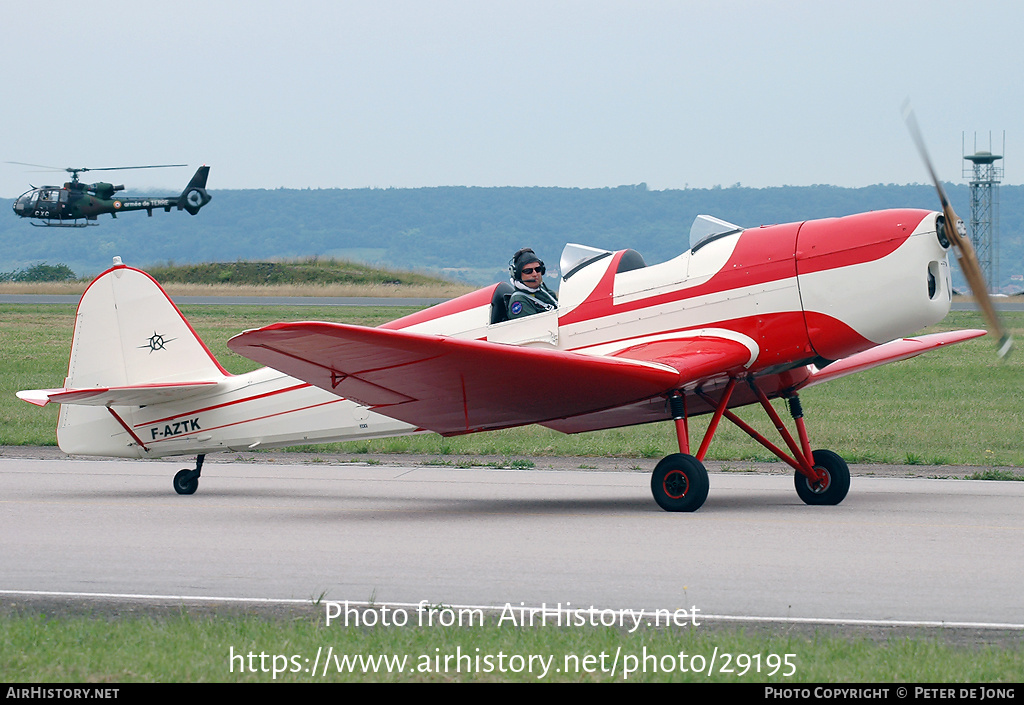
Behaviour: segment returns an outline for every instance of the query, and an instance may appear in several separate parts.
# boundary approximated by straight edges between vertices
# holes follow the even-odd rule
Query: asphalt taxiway
[[[809,507],[797,499],[790,474],[713,472],[707,504],[694,514],[666,514],[652,502],[648,472],[560,471],[235,462],[207,463],[197,494],[178,497],[171,488],[171,475],[188,461],[124,461],[0,458],[0,594],[118,595],[303,600],[320,599],[409,604],[564,606],[640,610],[696,608],[704,615],[765,619],[1024,626],[1024,595],[1018,586],[1024,571],[1024,482],[855,477],[848,498],[838,507]]]

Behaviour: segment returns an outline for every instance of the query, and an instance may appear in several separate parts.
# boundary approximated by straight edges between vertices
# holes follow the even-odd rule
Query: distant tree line
[[[53,282],[72,281],[78,278],[67,264],[60,263],[55,265],[49,265],[44,262],[24,269],[7,272],[0,272],[0,282]]]
[[[380,269],[357,263],[327,258],[312,257],[292,262],[260,262],[244,261],[177,265],[172,262],[161,265],[149,266],[145,269],[161,283],[276,285],[315,285],[338,284],[383,285],[437,285],[438,280],[416,273]]]
[[[213,191],[214,200],[195,217],[182,212],[127,213],[114,220],[101,215],[98,228],[36,228],[11,213],[0,217],[0,270],[20,270],[58,259],[80,275],[91,277],[109,266],[114,255],[139,268],[170,261],[182,264],[293,259],[315,256],[360,261],[384,267],[443,274],[480,284],[503,277],[509,256],[519,247],[532,246],[553,270],[564,245],[571,242],[608,249],[634,248],[651,264],[672,258],[687,248],[690,225],[698,214],[712,215],[744,227],[830,217],[895,207],[938,209],[937,197],[932,186],[881,184],[856,189],[827,186],[787,186],[757,189],[740,187],[654,191],[641,184],[609,189],[447,187],[412,189],[295,189]],[[1024,274],[1024,186],[1002,185],[1000,193],[1000,282],[1009,284],[1011,275]],[[967,185],[945,185],[958,214],[970,220],[969,191]]]

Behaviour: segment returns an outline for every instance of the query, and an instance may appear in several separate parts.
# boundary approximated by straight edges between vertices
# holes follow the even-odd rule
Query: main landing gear
[[[795,469],[795,484],[798,497],[808,505],[837,505],[846,497],[850,484],[849,467],[840,456],[829,450],[811,450],[803,419],[802,408],[797,394],[788,398],[789,410],[797,428],[797,440],[792,436],[764,393],[752,378],[747,382],[789,449],[788,454],[769,441],[727,408],[738,379],[732,378],[717,401],[699,389],[696,393],[715,410],[696,456],[690,455],[686,405],[683,392],[676,392],[668,397],[678,439],[680,452],[668,456],[658,463],[652,474],[651,487],[655,501],[666,511],[693,512],[703,505],[709,490],[708,476],[702,462],[721,419],[725,417],[774,454]]]
[[[676,453],[663,458],[654,469],[651,480],[652,492],[657,503],[666,511],[691,512],[700,508],[706,499],[709,489],[708,473],[699,459],[684,453]]]
[[[196,467],[193,469],[184,469],[175,474],[173,481],[173,486],[176,492],[181,495],[190,495],[195,493],[197,489],[203,463],[205,458],[205,454],[201,454],[197,456]]]

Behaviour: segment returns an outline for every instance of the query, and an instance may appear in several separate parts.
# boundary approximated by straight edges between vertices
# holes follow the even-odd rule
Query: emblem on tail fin
[[[166,338],[155,331],[153,334],[145,345],[139,346],[139,348],[148,348],[151,353],[160,350],[166,350],[166,343],[176,340],[175,338]]]

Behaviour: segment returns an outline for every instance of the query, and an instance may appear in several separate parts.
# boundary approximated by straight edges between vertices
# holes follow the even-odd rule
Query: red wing
[[[835,362],[813,373],[802,387],[807,387],[892,362],[908,359],[942,346],[962,342],[985,335],[985,330],[960,330],[933,334],[910,338],[897,339]]]
[[[748,347],[734,340],[710,335],[702,335],[695,337],[668,339],[642,343],[614,353],[615,357],[642,360],[668,365],[678,370],[681,376],[679,387],[686,387],[718,377],[725,378],[731,374],[738,375],[753,361],[754,355]],[[666,420],[671,417],[666,397],[646,399],[635,403],[597,412],[544,422],[545,426],[566,433],[576,433]]]
[[[614,357],[662,364],[675,368],[682,376],[681,385],[701,381],[717,376],[727,376],[729,372],[738,374],[755,359],[756,355],[745,344],[729,339],[712,335],[697,336],[657,340],[638,344],[614,353]]]
[[[232,350],[295,377],[371,407],[388,416],[447,435],[528,424],[603,410],[653,397],[679,386],[684,381],[674,367],[655,363],[390,330],[319,322],[277,324],[240,334],[227,343]]]

